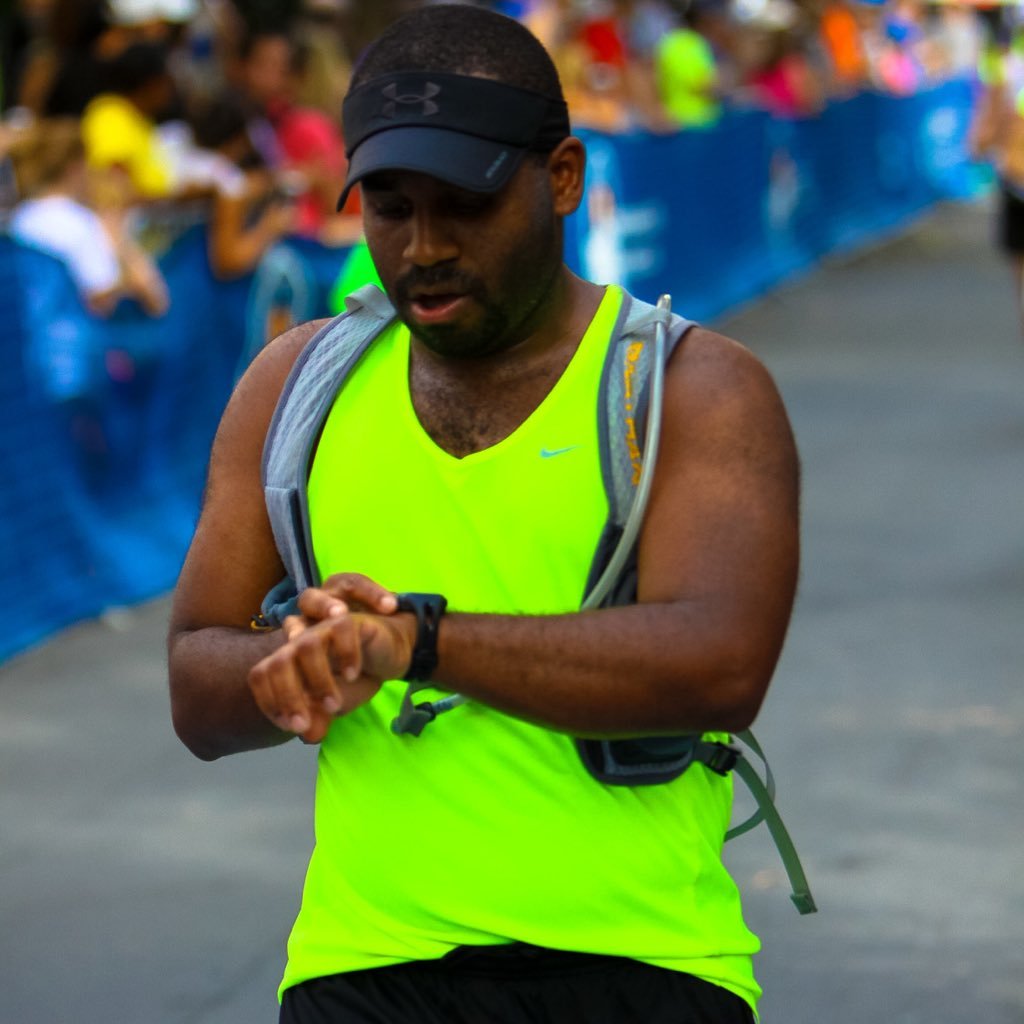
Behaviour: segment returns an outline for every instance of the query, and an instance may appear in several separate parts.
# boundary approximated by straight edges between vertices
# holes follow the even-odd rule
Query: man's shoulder
[[[288,371],[299,356],[322,329],[332,322],[332,318],[322,318],[308,321],[295,325],[276,337],[267,344],[257,359],[272,362],[276,367],[287,366]]]
[[[729,400],[755,399],[768,393],[776,394],[776,387],[768,368],[754,352],[735,339],[700,325],[695,325],[686,332],[670,358],[667,374],[669,393],[696,411]]]
[[[723,481],[749,479],[752,473],[782,481],[787,495],[798,494],[799,468],[794,436],[783,398],[767,367],[756,354],[734,339],[705,328],[696,327],[687,332],[670,361],[666,378],[664,432],[673,442],[664,447],[671,463],[674,455],[676,471],[685,474],[692,465],[713,465],[720,485]]]
[[[210,478],[212,491],[216,493],[223,480],[243,481],[248,488],[259,479],[261,459],[269,427],[292,368],[309,341],[328,320],[315,320],[295,326],[268,343],[254,359],[235,387],[221,420],[211,456]]]
[[[754,354],[738,340],[713,329],[694,322],[683,338],[677,350],[680,357],[704,365],[713,366],[719,364],[725,365],[752,360],[759,362]]]
[[[304,322],[289,329],[269,342],[254,359],[239,382],[235,395],[240,402],[258,401],[262,404],[268,401],[276,403],[292,370],[300,356],[322,328],[331,322],[330,317]]]

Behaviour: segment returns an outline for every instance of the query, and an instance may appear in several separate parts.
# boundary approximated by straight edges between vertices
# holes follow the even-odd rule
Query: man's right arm
[[[298,354],[324,321],[299,325],[277,339],[261,353],[239,383],[225,411],[213,447],[201,516],[175,591],[168,637],[168,661],[173,723],[179,738],[198,757],[209,761],[226,754],[276,745],[291,739],[295,733],[279,730],[258,708],[247,685],[250,668],[285,642],[280,630],[256,632],[249,625],[267,592],[286,575],[274,542],[264,500],[260,471],[263,447],[271,417],[286,378]]]

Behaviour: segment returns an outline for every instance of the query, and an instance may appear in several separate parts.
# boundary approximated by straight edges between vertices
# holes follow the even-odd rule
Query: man
[[[315,847],[282,987],[282,1021],[750,1022],[759,991],[750,966],[758,941],[743,925],[736,888],[719,860],[732,797],[729,780],[695,764],[673,782],[639,787],[601,784],[583,766],[573,737],[625,737],[742,729],[757,713],[783,642],[798,573],[797,459],[784,409],[764,368],[736,342],[693,326],[667,365],[661,453],[639,542],[636,602],[581,613],[580,601],[607,512],[595,411],[604,355],[626,296],[576,278],[561,262],[562,223],[582,198],[585,153],[570,131],[554,67],[538,42],[516,22],[466,6],[429,6],[401,19],[363,56],[345,104],[351,184],[362,183],[367,243],[398,318],[368,348],[307,442],[314,450],[296,496],[268,487],[276,518],[301,509],[321,585],[306,589],[283,630],[252,632],[246,624],[283,573],[260,483],[261,448],[285,381],[318,324],[296,327],[268,347],[237,386],[214,445],[206,505],[176,593],[169,642],[174,721],[184,742],[203,759],[301,738],[320,745]],[[391,734],[406,678],[469,698],[417,737]]]

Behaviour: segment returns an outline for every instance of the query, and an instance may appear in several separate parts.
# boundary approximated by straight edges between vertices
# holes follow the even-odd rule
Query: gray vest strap
[[[327,324],[308,342],[288,377],[270,425],[263,452],[262,477],[268,512],[277,547],[292,584],[274,589],[263,603],[264,618],[276,625],[292,610],[294,594],[321,582],[313,559],[307,500],[307,482],[311,455],[331,405],[354,366],[373,340],[395,319],[395,312],[384,294],[371,284],[346,297],[346,311]]]

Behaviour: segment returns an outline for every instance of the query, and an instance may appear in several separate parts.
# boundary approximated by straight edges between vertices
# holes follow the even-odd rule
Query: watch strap
[[[414,613],[417,623],[417,631],[409,667],[402,678],[409,682],[426,682],[430,680],[438,663],[438,654],[437,649],[439,626],[447,606],[446,598],[439,594],[423,593],[397,593],[397,611]]]

